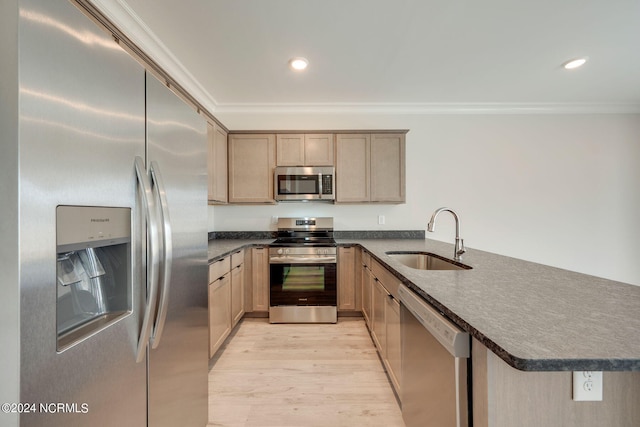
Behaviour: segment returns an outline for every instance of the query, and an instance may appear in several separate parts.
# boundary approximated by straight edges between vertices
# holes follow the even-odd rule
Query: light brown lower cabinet
[[[362,289],[362,312],[374,342],[387,371],[388,375],[397,395],[401,398],[401,385],[402,377],[401,354],[400,306],[398,301],[391,293],[397,291],[398,281],[367,253],[363,252],[361,257],[362,263],[361,285]]]
[[[386,325],[386,357],[385,362],[388,366],[388,370],[390,378],[399,396],[400,394],[400,385],[402,381],[401,341],[400,316],[400,302],[390,295],[389,295],[386,301],[385,313]]]
[[[209,297],[209,357],[212,357],[219,348],[230,333],[232,328],[231,321],[230,303],[231,299],[230,275],[227,271],[225,275],[215,280],[209,284],[208,299]]]
[[[244,314],[244,250],[240,250],[231,255],[213,262],[209,266],[208,308],[209,318],[209,358],[213,356],[228,336]]]
[[[337,307],[338,311],[351,311],[360,310],[360,287],[356,286],[357,282],[356,265],[357,252],[359,249],[355,246],[338,247],[337,270]]]
[[[264,247],[256,247],[251,249],[251,262],[252,266],[251,271],[252,293],[252,310],[265,312],[269,310],[269,269],[268,248]]]
[[[593,402],[573,401],[572,372],[523,372],[510,366],[473,337],[472,342],[472,414],[474,427],[537,427],[541,426],[566,427],[636,427],[640,426],[640,372],[603,372],[603,400]],[[362,304],[362,313],[395,390],[400,398],[402,381],[400,303],[393,296],[397,291],[399,282],[389,271],[369,255],[363,249],[360,257]]]
[[[372,285],[374,282],[374,278],[372,273],[366,264],[363,264],[362,267],[361,282],[362,290],[362,310],[363,316],[368,327],[371,329],[372,315],[372,308],[371,304],[372,298]]]
[[[244,249],[231,255],[231,264],[232,268],[231,273],[231,307],[232,329],[237,324],[244,314],[244,286],[245,288]]]
[[[576,427],[640,427],[640,372],[603,372],[603,401],[572,401],[572,372],[524,372],[513,368],[489,350],[476,339],[472,339],[473,427],[537,427],[541,426]]]
[[[372,287],[372,318],[373,318],[371,331],[374,342],[384,361],[386,357],[386,299],[388,298],[388,294],[385,288],[377,278],[374,278],[374,283]]]

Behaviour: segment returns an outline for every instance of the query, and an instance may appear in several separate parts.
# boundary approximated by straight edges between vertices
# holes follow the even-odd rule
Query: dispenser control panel
[[[91,247],[106,246],[129,241],[131,234],[131,209],[116,207],[101,207],[71,206],[59,205],[57,209],[57,228],[56,232],[58,252],[62,249],[73,250]]]

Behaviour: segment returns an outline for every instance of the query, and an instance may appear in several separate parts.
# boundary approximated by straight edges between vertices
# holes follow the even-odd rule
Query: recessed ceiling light
[[[292,58],[289,62],[290,67],[294,70],[299,71],[301,71],[307,68],[308,64],[308,60],[302,57],[295,57],[297,58]]]
[[[563,65],[564,68],[569,70],[578,68],[585,64],[587,60],[587,58],[577,58],[571,60],[567,62]]]

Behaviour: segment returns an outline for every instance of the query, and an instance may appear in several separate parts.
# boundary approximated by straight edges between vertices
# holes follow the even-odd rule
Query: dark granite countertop
[[[217,259],[222,258],[243,247],[262,246],[268,245],[270,243],[275,239],[271,238],[269,239],[217,239],[209,240],[208,245],[208,259],[209,263]]]
[[[341,239],[338,244],[358,244],[389,269],[395,276],[513,367],[527,371],[564,371],[569,370],[640,371],[640,287],[468,248],[461,261],[474,269],[455,271],[426,271],[409,268],[388,256],[385,252],[396,250],[425,251],[451,258],[454,245],[427,239]],[[209,245],[209,260],[221,257],[240,247],[251,245],[267,245],[273,240],[212,240]]]

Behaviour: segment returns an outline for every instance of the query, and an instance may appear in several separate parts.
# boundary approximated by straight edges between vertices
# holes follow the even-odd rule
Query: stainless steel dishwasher
[[[454,325],[407,287],[401,284],[398,291],[401,307],[402,369],[403,379],[401,397],[403,419],[407,427],[465,427],[469,426],[468,383],[467,372],[470,350],[470,339],[468,334]]]

